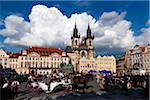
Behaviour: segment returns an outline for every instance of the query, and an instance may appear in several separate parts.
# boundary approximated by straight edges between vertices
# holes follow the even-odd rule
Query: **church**
[[[75,25],[75,26],[73,30],[73,35],[71,37],[71,46],[67,46],[65,50],[66,53],[67,51],[67,55],[71,58],[72,62],[72,64],[73,64],[75,68],[74,70],[77,71],[81,72],[80,67],[84,66],[88,66],[88,67],[92,66],[91,68],[93,69],[93,67],[95,64],[95,60],[94,58],[96,57],[95,52],[94,45],[93,41],[94,43],[94,35],[93,35],[91,30],[90,25],[88,25],[86,33],[86,37],[85,37],[81,39],[80,34],[79,36],[78,30],[76,24]]]
[[[67,46],[65,50],[65,51],[71,60],[72,65],[73,63],[74,69],[75,71],[80,72],[84,72],[86,73],[92,70],[97,71],[97,72],[103,70],[108,70],[112,72],[113,73],[117,72],[116,71],[116,60],[114,56],[96,56],[94,45],[94,34],[93,36],[92,31],[89,24],[86,31],[86,35],[85,37],[81,39],[80,35],[77,28],[76,23],[73,30],[73,33],[71,37],[71,46]]]
[[[86,57],[86,58],[95,57],[95,53],[93,44],[94,36],[94,34],[93,36],[89,25],[88,26],[87,30],[87,34],[85,38],[83,38],[81,42],[80,37],[79,33],[78,35],[78,30],[75,23],[75,26],[73,30],[73,34],[71,38],[72,44],[71,46],[72,50],[78,54],[79,58]]]

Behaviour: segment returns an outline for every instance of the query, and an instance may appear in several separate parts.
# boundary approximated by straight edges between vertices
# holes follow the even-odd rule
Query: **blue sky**
[[[85,12],[90,15],[97,20],[99,20],[100,16],[105,12],[110,12],[114,11],[119,13],[124,12],[126,12],[126,15],[124,19],[130,22],[131,22],[131,30],[135,31],[133,35],[136,36],[143,34],[142,33],[140,30],[143,28],[149,27],[150,26],[146,26],[146,23],[149,19],[149,1],[106,1],[108,2],[102,1],[61,1],[51,1],[53,2],[46,1],[40,2],[42,1],[25,1],[21,2],[17,1],[10,1],[4,2],[6,1],[0,1],[0,23],[1,21],[0,28],[1,30],[5,28],[5,24],[3,22],[7,16],[11,15],[15,15],[23,17],[26,20],[24,21],[29,21],[29,17],[28,17],[31,12],[31,8],[35,5],[40,4],[46,5],[48,7],[56,7],[63,13],[61,14],[68,16],[66,17],[71,17],[72,14],[77,13],[81,13]],[[21,49],[23,49],[24,46],[13,45],[5,44],[2,42],[4,41],[6,37],[2,35],[0,35],[0,42],[2,46],[3,44],[2,48],[12,51],[17,51]],[[101,52],[100,54],[102,54]]]

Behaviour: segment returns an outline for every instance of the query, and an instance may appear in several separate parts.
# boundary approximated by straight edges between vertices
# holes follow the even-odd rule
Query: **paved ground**
[[[92,84],[94,87],[94,89],[93,88],[86,90],[86,93],[75,94],[70,92],[71,93],[66,93],[68,94],[64,96],[63,97],[64,93],[63,91],[55,92],[57,93],[46,94],[42,92],[34,94],[34,96],[29,90],[29,88],[25,87],[25,83],[21,84],[19,88],[19,93],[17,98],[14,99],[17,100],[148,100],[148,98],[145,98],[143,94],[143,90],[141,89],[136,89],[127,91],[119,89],[109,89],[105,91],[99,90],[98,85],[94,82],[89,83]],[[99,93],[99,95],[96,95],[95,92],[91,92],[94,90],[100,92]]]

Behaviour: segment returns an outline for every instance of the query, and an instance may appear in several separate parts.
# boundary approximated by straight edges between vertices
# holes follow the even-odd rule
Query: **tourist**
[[[31,86],[32,81],[33,83],[33,78],[31,74],[28,78],[26,86]]]
[[[100,75],[98,74],[96,74],[96,80],[98,84],[100,81]]]
[[[60,79],[64,78],[64,74],[60,71],[58,74]]]
[[[128,90],[132,88],[131,81],[128,81],[127,84],[127,88]]]
[[[3,88],[3,93],[4,91],[3,95],[5,99],[10,99],[12,95],[10,94],[12,94],[11,91],[12,93],[11,88],[11,80],[9,80],[6,78],[5,77],[5,82],[2,88]]]
[[[105,78],[102,78],[101,82],[100,80],[100,86],[101,90],[105,90]]]
[[[19,82],[15,79],[14,79],[11,85],[13,94],[14,99],[16,96],[17,98],[18,90]]]

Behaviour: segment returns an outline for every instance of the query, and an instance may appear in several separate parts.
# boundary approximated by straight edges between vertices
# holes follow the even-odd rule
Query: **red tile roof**
[[[55,52],[61,55],[63,51],[58,48],[51,48],[37,47],[31,47],[33,48],[28,48],[26,49],[27,53],[28,54],[32,52],[35,52],[42,56],[49,56],[50,54]]]
[[[9,56],[11,58],[17,58],[22,55],[21,54],[21,53],[10,53]]]

